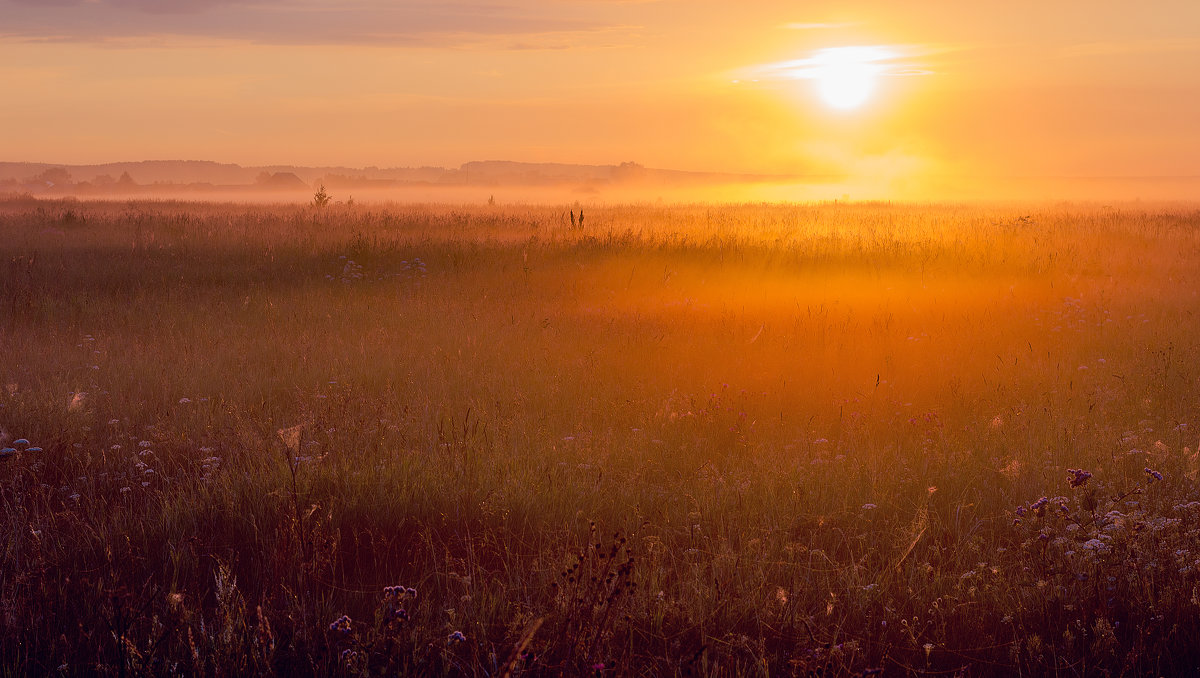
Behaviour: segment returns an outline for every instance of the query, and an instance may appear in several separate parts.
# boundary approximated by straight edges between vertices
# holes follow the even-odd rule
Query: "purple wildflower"
[[[1080,487],[1086,484],[1088,480],[1092,477],[1092,473],[1082,469],[1067,469],[1067,473],[1070,474],[1069,483],[1072,488]]]
[[[1151,477],[1150,482],[1159,481],[1163,481],[1163,475],[1159,472],[1147,467],[1143,470]]]
[[[348,616],[344,614],[329,625],[330,632],[338,635],[347,636],[352,632],[352,621]]]
[[[1044,496],[1030,505],[1029,509],[1036,515],[1040,516],[1044,515],[1046,505],[1049,503],[1049,498]]]

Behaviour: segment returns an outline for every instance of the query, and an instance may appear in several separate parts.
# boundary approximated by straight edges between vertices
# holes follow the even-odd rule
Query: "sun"
[[[815,54],[810,63],[809,75],[814,82],[820,99],[828,106],[834,109],[846,111],[860,108],[869,101],[876,88],[878,79],[882,69],[879,63],[881,56],[876,48],[865,47],[840,47],[821,50]]]

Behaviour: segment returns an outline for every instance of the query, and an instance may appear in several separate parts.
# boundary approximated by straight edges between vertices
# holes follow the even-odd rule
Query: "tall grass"
[[[8,452],[0,467],[0,673],[247,675],[706,675],[1131,674],[1188,675],[1200,661],[1200,551],[1195,523],[1200,415],[1199,212],[1188,206],[700,205],[588,208],[587,228],[571,228],[567,207],[438,206],[326,207],[16,201],[0,204],[0,426]]]

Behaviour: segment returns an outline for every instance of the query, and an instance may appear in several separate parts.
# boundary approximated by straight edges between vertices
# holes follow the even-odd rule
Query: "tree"
[[[327,193],[323,184],[321,184],[318,190],[314,195],[312,206],[319,208],[324,208],[330,203],[331,199],[328,193]]]
[[[53,167],[45,170],[34,177],[30,181],[49,185],[59,186],[71,184],[72,178],[70,173],[65,167]]]

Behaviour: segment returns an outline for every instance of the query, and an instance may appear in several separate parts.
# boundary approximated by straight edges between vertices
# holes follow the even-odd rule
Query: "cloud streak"
[[[1068,57],[1085,57],[1119,55],[1186,53],[1200,51],[1200,45],[1193,41],[1189,41],[1169,39],[1153,39],[1145,40],[1103,41],[1071,45],[1061,49],[1061,55]]]
[[[852,62],[862,64],[875,76],[901,77],[933,74],[933,71],[918,67],[910,61],[915,57],[930,53],[929,49],[911,45],[864,45],[819,49],[802,58],[753,66],[742,70],[737,77],[757,81],[773,81],[814,79],[822,77],[831,62],[845,60],[848,54]]]
[[[395,3],[372,0],[348,0],[339,4],[307,0],[0,0],[0,11],[5,19],[0,28],[0,39],[40,42],[73,42],[117,45],[168,36],[241,41],[262,44],[295,45],[381,45],[468,48],[557,48],[617,41],[637,28],[596,20],[570,8],[549,11],[526,4],[452,3]]]
[[[792,22],[783,24],[779,28],[790,30],[808,31],[809,30],[824,30],[850,27],[858,24],[854,22],[836,22],[832,23],[824,22]]]

